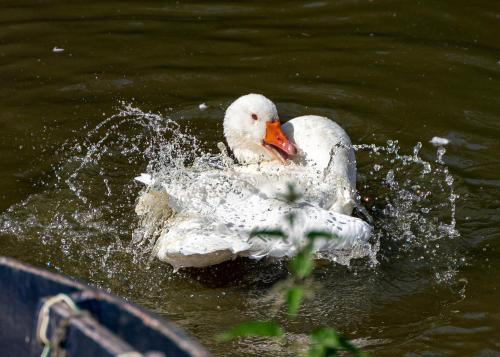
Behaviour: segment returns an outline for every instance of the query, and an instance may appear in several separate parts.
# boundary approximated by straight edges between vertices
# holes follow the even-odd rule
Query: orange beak
[[[266,134],[264,139],[264,143],[275,147],[281,150],[288,155],[292,156],[297,154],[297,149],[289,140],[285,135],[281,129],[280,121],[271,121],[266,123]]]

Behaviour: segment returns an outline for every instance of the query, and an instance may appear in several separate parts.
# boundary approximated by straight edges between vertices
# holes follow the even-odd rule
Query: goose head
[[[248,94],[239,98],[228,107],[225,114],[224,123],[224,134],[229,146],[239,163],[250,164],[266,161],[278,160],[283,163],[286,163],[289,156],[294,156],[297,152],[296,148],[285,135],[281,129],[276,107],[273,102],[264,96],[259,94]]]

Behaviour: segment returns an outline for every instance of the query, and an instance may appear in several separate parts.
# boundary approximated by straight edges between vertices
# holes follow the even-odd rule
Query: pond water
[[[499,255],[500,243],[500,8],[497,1],[400,2],[379,0],[301,2],[170,2],[68,2],[1,1],[0,19],[0,254],[77,277],[131,300],[177,323],[217,355],[289,355],[305,341],[308,332],[317,326],[333,326],[374,355],[395,356],[500,355]],[[305,113],[332,117],[348,131],[357,149],[359,193],[374,217],[378,252],[375,259],[352,259],[348,265],[323,262],[316,268],[314,295],[304,305],[300,317],[290,322],[272,299],[272,284],[287,276],[285,264],[240,260],[211,269],[174,272],[168,265],[149,258],[149,254],[130,243],[138,221],[133,209],[142,187],[132,179],[154,165],[168,143],[176,142],[175,153],[195,157],[197,152],[217,152],[217,142],[222,141],[222,119],[225,108],[236,97],[251,92],[263,93],[276,103],[283,121]],[[261,340],[215,343],[214,335],[241,321],[269,318],[279,321],[290,332],[282,343]],[[449,139],[450,144],[437,148],[429,142],[435,136]],[[201,102],[209,107],[200,111]]]

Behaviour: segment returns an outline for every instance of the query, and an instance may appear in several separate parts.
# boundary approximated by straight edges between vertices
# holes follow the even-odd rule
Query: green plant
[[[315,240],[319,238],[326,239],[339,239],[327,231],[309,231],[306,235],[306,244],[299,249],[296,255],[289,263],[290,277],[285,284],[284,294],[289,320],[297,317],[302,301],[308,294],[310,288],[307,283],[311,278],[315,265],[313,249]],[[308,357],[338,356],[339,351],[345,351],[357,356],[367,356],[364,352],[355,346],[347,339],[339,335],[332,327],[322,327],[309,334],[310,342]],[[228,341],[239,338],[252,337],[282,338],[284,334],[283,328],[274,321],[250,321],[238,325],[223,333],[218,336],[219,341]],[[277,230],[255,230],[251,233],[251,237],[258,236],[265,236],[280,239],[287,239],[287,234],[278,228]],[[289,203],[295,203],[300,197],[293,185],[289,185],[287,194],[282,197]],[[292,211],[286,218],[291,227],[295,224],[295,215]]]

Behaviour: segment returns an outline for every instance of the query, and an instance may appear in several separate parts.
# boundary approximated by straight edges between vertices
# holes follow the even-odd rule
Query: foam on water
[[[157,114],[144,112],[128,104],[122,104],[117,113],[109,117],[74,140],[66,143],[57,151],[63,158],[54,171],[54,182],[45,189],[12,206],[0,216],[0,234],[13,236],[20,240],[35,240],[48,248],[42,258],[69,274],[85,265],[88,271],[84,276],[97,283],[113,278],[132,279],[122,268],[130,263],[147,268],[152,244],[137,245],[141,240],[154,241],[155,229],[159,219],[139,220],[134,211],[141,187],[133,178],[143,172],[188,186],[196,181],[196,173],[209,168],[228,172],[234,169],[233,164],[224,154],[211,152],[183,124]],[[458,198],[453,189],[453,178],[444,161],[445,148],[439,146],[435,161],[426,161],[420,156],[421,144],[416,144],[411,154],[401,154],[397,141],[388,141],[386,145],[364,144],[355,146],[360,164],[358,168],[360,199],[374,217],[374,238],[370,247],[360,247],[346,254],[326,258],[348,266],[353,258],[366,258],[369,265],[411,258],[412,264],[426,264],[436,270],[436,279],[448,279],[456,269],[460,258],[447,242],[458,235],[455,225],[455,202]],[[222,180],[205,192],[216,197],[230,185],[248,185],[248,181],[230,182]],[[193,117],[200,111],[195,106],[192,110]],[[70,265],[71,260],[81,261],[79,265]]]

